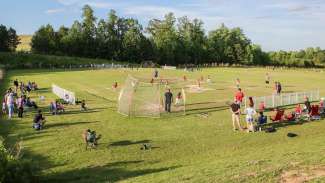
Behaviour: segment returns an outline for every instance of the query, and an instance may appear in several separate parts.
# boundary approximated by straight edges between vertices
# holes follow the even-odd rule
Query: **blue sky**
[[[206,31],[213,30],[223,23],[230,27],[241,27],[245,33],[253,42],[262,46],[262,48],[268,51],[273,50],[296,50],[308,47],[314,47],[318,46],[325,49],[325,0],[168,0],[67,0],[1,0],[0,5],[0,24],[14,27],[19,34],[32,34],[42,25],[49,23],[57,28],[61,25],[70,26],[74,20],[81,20],[81,9],[84,4],[88,4],[93,7],[95,14],[98,18],[106,18],[110,9],[115,9],[119,16],[138,18],[145,27],[151,18],[162,18],[165,13],[174,12],[178,18],[185,15],[191,18],[198,18],[204,21],[204,27]]]

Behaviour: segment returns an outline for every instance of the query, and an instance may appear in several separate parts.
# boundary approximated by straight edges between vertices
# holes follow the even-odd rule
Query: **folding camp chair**
[[[283,120],[284,116],[284,110],[278,110],[276,114],[274,115],[276,116],[272,116],[269,118],[273,121],[271,122],[281,122]]]
[[[319,106],[317,105],[312,105],[310,114],[308,115],[310,115],[310,119],[313,120],[320,120],[321,116],[320,118]]]

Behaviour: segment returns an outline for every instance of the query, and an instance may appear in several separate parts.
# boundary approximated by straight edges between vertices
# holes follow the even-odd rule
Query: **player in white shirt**
[[[249,106],[249,107],[245,109],[246,116],[246,120],[247,124],[248,132],[254,132],[254,127],[253,125],[254,117],[256,114],[256,112],[252,105]]]

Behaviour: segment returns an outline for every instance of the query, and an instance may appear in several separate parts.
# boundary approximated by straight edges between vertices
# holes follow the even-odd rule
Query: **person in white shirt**
[[[9,94],[7,98],[8,113],[9,120],[10,119],[11,119],[13,115],[14,111],[14,100],[13,93],[9,93]]]
[[[246,116],[246,120],[247,124],[248,132],[254,132],[254,127],[253,125],[254,117],[256,114],[256,112],[252,105],[251,106],[251,103],[249,107],[245,109]]]

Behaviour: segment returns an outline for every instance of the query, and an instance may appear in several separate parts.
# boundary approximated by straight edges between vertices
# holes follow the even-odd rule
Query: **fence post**
[[[288,94],[289,100],[289,105],[292,105],[293,103],[291,100],[291,96],[292,95]]]
[[[247,108],[247,103],[246,96],[244,97],[245,109]]]
[[[313,102],[315,100],[313,96],[313,91],[310,92],[310,97]]]
[[[300,103],[298,97],[298,91],[296,94],[296,103]]]
[[[274,109],[275,105],[275,95],[273,93],[272,98],[272,106]]]

